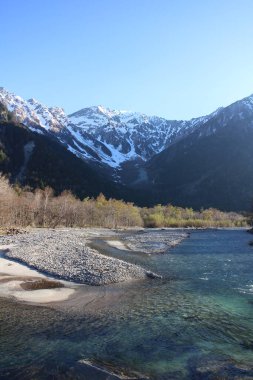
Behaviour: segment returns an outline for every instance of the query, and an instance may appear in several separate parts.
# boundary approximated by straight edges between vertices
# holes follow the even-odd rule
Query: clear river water
[[[91,379],[84,368],[76,363],[83,358],[95,359],[140,372],[155,380],[172,379],[253,379],[253,247],[248,244],[252,236],[244,230],[207,230],[192,232],[190,238],[184,240],[181,244],[164,254],[149,255],[141,253],[131,253],[113,248],[98,240],[94,242],[95,247],[107,254],[134,262],[162,275],[162,279],[151,279],[112,286],[107,289],[117,300],[96,310],[83,308],[80,302],[70,303],[68,307],[48,307],[23,304],[0,298],[0,379]]]

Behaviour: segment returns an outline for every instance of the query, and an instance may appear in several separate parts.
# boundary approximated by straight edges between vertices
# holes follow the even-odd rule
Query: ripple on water
[[[24,380],[32,377],[43,378],[41,374],[50,373],[59,378],[65,373],[66,378],[86,378],[75,366],[78,360],[84,358],[95,358],[111,362],[114,364],[149,374],[152,379],[202,379],[215,378],[234,379],[252,376],[253,348],[253,309],[252,276],[253,259],[252,248],[248,247],[246,234],[242,231],[220,231],[214,232],[196,232],[168,254],[145,257],[147,268],[165,274],[164,280],[151,280],[115,285],[112,290],[118,294],[116,303],[97,310],[88,309],[81,305],[72,305],[71,309],[52,309],[18,304],[5,300],[1,300],[0,316],[1,321],[0,342],[3,353],[0,357],[0,379],[4,378],[4,373],[9,373],[14,377]],[[143,255],[133,254],[133,260],[138,263],[143,262]],[[202,281],[200,277],[209,277],[208,281]],[[241,288],[249,292],[241,294]],[[174,280],[168,279],[173,274]]]

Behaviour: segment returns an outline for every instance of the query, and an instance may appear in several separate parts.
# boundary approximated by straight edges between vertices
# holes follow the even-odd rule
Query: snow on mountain
[[[125,111],[113,110],[100,106],[96,106],[83,109],[70,115],[68,127],[72,134],[76,136],[79,141],[83,143],[85,139],[87,144],[88,136],[92,136],[89,145],[103,161],[112,167],[117,167],[122,163],[126,161],[136,159],[147,160],[164,149],[170,144],[187,133],[193,128],[204,122],[204,119],[208,120],[208,116],[203,118],[193,119],[190,121],[171,121],[155,116],[148,116],[140,113]],[[100,145],[94,146],[94,137],[96,142],[100,142]]]
[[[122,163],[131,160],[146,161],[180,139],[199,129],[199,135],[214,133],[217,127],[227,125],[229,121],[252,117],[253,111],[253,95],[224,108],[220,108],[209,115],[185,121],[168,120],[155,116],[149,116],[135,112],[113,110],[100,106],[84,108],[72,114],[67,116],[62,108],[45,106],[33,98],[26,101],[0,87],[0,102],[4,103],[10,111],[14,113],[17,120],[21,122],[37,133],[49,133],[64,145],[69,150],[82,159],[96,163],[105,164],[112,168],[120,168]],[[215,123],[211,130],[208,121],[215,118]]]
[[[3,88],[0,88],[0,102],[6,105],[9,111],[14,112],[17,120],[18,121],[30,127],[34,130],[42,131],[36,127],[42,128],[47,131],[58,132],[63,126],[67,125],[67,117],[64,112],[62,108],[49,108],[41,104],[41,103],[34,99],[25,100],[18,96],[14,94],[9,92]]]
[[[124,111],[113,110],[100,106],[85,108],[68,116],[65,114],[63,109],[56,107],[54,108],[46,106],[34,99],[25,100],[18,96],[9,92],[2,87],[0,90],[0,101],[6,105],[9,110],[15,113],[16,119],[38,133],[51,133],[72,152],[81,158],[106,164],[113,168],[117,168],[122,163],[129,160],[137,159],[146,160],[162,150],[176,138],[185,133],[190,126],[195,126],[198,122],[198,118],[192,122],[170,121],[158,117],[145,115],[140,113]]]

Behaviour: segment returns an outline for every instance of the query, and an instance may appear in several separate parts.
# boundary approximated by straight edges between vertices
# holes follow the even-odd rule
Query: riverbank
[[[67,300],[72,295],[73,295],[77,287],[75,284],[64,281],[56,281],[53,279],[23,265],[5,258],[0,255],[0,297],[5,297],[31,303],[37,303],[42,304],[54,302],[61,302]],[[6,248],[3,245],[0,249]]]
[[[5,251],[5,258],[27,265],[31,268],[37,270],[43,274],[47,275],[63,280],[70,281],[81,284],[94,285],[104,285],[137,279],[144,279],[148,277],[156,277],[156,275],[141,267],[118,259],[107,257],[90,248],[89,243],[92,238],[96,236],[117,236],[116,232],[107,230],[85,229],[61,229],[57,230],[51,229],[33,229],[29,233],[17,235],[0,237],[0,245],[10,245],[9,249]]]
[[[106,285],[135,280],[142,280],[148,277],[155,278],[160,276],[138,265],[105,255],[90,246],[94,239],[101,239],[109,246],[135,253],[139,251],[143,253],[162,253],[178,244],[190,234],[186,231],[160,230],[132,230],[84,229],[68,229],[31,229],[20,233],[15,230],[13,234],[0,236],[0,250],[2,254],[0,258],[0,296],[12,298],[22,301],[34,303],[44,303],[59,302],[78,297],[80,286],[87,286],[86,292],[81,291],[82,297],[85,293],[84,304],[101,297],[101,293],[91,290],[91,285]],[[108,291],[103,299],[109,300],[114,297],[113,292]]]
[[[119,234],[119,236],[115,238],[106,238],[105,242],[110,246],[117,249],[131,252],[140,252],[148,254],[160,254],[168,252],[172,248],[181,243],[181,241],[190,236],[190,232],[186,231],[179,230],[165,229],[144,229],[138,231],[135,233],[130,233]]]
[[[103,235],[101,230],[92,233],[90,241],[101,239],[101,252],[139,265],[162,275],[163,280],[138,280],[103,286],[76,285],[75,292],[67,300],[43,305],[23,302],[16,302],[9,298],[1,298],[0,316],[1,322],[0,344],[2,348],[0,363],[0,379],[12,378],[26,380],[33,378],[99,378],[100,374],[89,372],[100,364],[107,378],[107,370],[124,368],[144,374],[151,379],[163,379],[186,380],[200,378],[212,378],[247,379],[253,376],[251,345],[253,340],[252,315],[252,264],[253,260],[252,249],[248,243],[252,236],[243,230],[192,230],[191,237],[165,254],[150,254],[122,250],[108,246],[103,242],[111,236],[115,241],[123,241],[119,236],[141,235],[146,232],[153,235],[155,246],[161,230],[125,231],[110,231]],[[166,240],[170,231],[163,230],[162,234]]]

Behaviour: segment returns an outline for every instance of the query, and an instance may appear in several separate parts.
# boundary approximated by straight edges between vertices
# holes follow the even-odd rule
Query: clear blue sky
[[[10,0],[1,2],[1,28],[0,45],[1,51],[0,68],[1,78],[0,85],[25,98],[33,97],[48,105],[62,106],[68,114],[89,105],[102,105],[117,109],[127,109],[166,117],[172,119],[185,119],[210,113],[221,105],[227,105],[234,101],[253,93],[253,0],[248,0]]]

